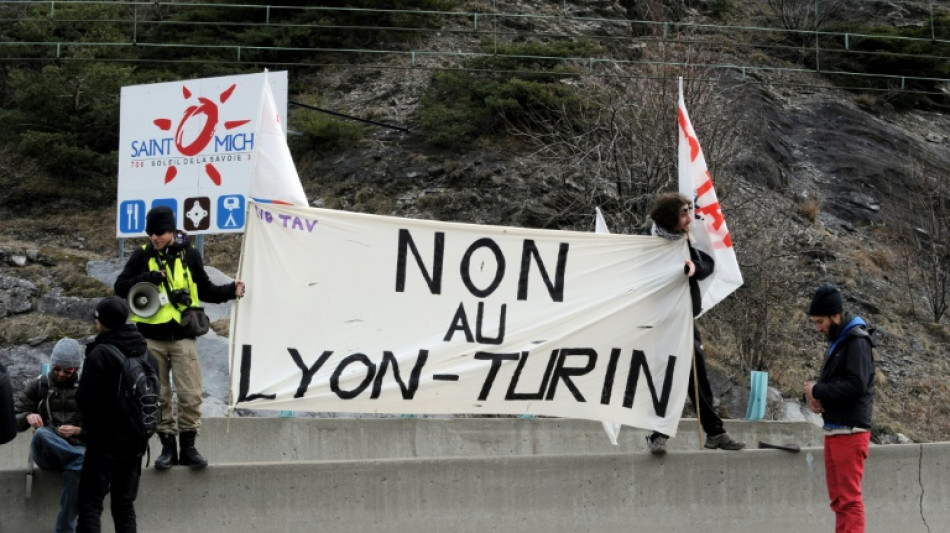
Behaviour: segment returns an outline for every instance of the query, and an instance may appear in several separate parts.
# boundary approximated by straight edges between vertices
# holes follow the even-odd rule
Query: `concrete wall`
[[[140,532],[283,532],[297,530],[326,531],[520,531],[731,532],[767,531],[771,533],[833,530],[834,518],[827,501],[820,432],[810,424],[728,422],[730,432],[754,445],[759,440],[807,445],[797,454],[774,450],[696,451],[695,421],[685,419],[667,457],[646,454],[642,431],[623,429],[620,446],[611,446],[598,423],[558,419],[284,419],[245,418],[232,420],[229,435],[225,419],[208,419],[199,444],[212,464],[201,472],[178,466],[166,472],[144,470],[137,505]],[[920,445],[872,446],[864,484],[869,533],[929,533],[946,530],[950,517],[950,443]],[[25,452],[29,434],[24,432],[15,442],[0,447],[0,455],[10,467],[0,467],[0,533],[50,531],[58,506],[60,475],[38,471],[30,500],[25,497]],[[108,510],[103,517],[105,531],[112,530]]]
[[[452,456],[482,456],[646,452],[644,436],[649,432],[626,427],[622,429],[617,446],[611,445],[601,423],[583,420],[542,418],[529,419],[507,418],[408,418],[362,419],[344,418],[320,419],[290,418],[235,418],[230,420],[223,418],[204,418],[204,427],[197,441],[199,451],[213,463],[233,463],[273,461],[347,460]],[[791,442],[804,446],[822,446],[821,428],[802,422],[760,422],[726,421],[726,428],[736,437],[755,447],[759,440],[776,443]],[[30,433],[24,432],[13,442],[0,448],[0,469],[23,468],[26,463]],[[677,438],[669,440],[669,450],[699,450],[696,419],[685,419],[680,422]],[[151,441],[153,458],[159,453],[160,446],[156,438]]]
[[[152,469],[144,471],[137,505],[140,531],[267,532],[310,531],[517,531],[740,532],[767,531],[771,533],[834,530],[825,490],[821,449],[809,447],[797,455],[773,450],[678,452],[660,458],[645,454],[605,454],[257,463],[213,465],[197,473],[181,467],[161,474]],[[864,481],[869,533],[919,533],[943,531],[950,520],[950,444],[873,446]],[[51,525],[57,506],[59,476],[40,474],[31,501],[23,498],[23,472],[5,471],[0,472],[1,533],[40,531],[35,519],[43,516]]]

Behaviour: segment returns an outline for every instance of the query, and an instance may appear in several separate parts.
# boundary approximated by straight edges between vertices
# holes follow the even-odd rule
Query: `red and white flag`
[[[309,205],[289,150],[269,80],[265,71],[258,124],[257,143],[255,151],[256,162],[250,182],[249,195],[255,202],[305,206]]]
[[[690,228],[694,247],[710,255],[715,261],[714,273],[700,283],[703,314],[742,285],[743,281],[730,234],[725,221],[703,153],[687,112],[683,94],[683,80],[679,78],[678,121],[679,140],[678,145],[678,191],[691,200],[695,215]]]

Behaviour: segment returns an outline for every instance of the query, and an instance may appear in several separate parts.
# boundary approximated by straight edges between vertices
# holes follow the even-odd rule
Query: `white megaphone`
[[[161,292],[154,284],[146,282],[140,282],[133,286],[128,295],[128,303],[132,313],[142,318],[148,318],[154,316],[163,305],[167,303],[167,295]]]

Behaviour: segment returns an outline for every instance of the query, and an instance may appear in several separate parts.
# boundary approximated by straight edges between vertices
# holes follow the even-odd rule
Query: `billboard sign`
[[[287,73],[283,71],[192,80],[123,87],[121,93],[117,217],[117,238],[145,236],[145,215],[153,206],[168,205],[175,213],[178,227],[192,234],[235,233],[244,231],[245,205],[255,162],[255,148],[264,80],[269,79],[280,116],[287,117]],[[282,123],[286,135],[286,119]]]

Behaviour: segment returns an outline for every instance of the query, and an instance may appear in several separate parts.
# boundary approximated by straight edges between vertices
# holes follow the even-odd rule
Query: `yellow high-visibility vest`
[[[198,291],[185,261],[182,260],[184,252],[175,255],[171,264],[165,263],[165,277],[172,290],[188,288],[194,306],[198,306]],[[181,322],[181,310],[175,305],[170,302],[162,306],[153,316],[146,318],[131,313],[131,321],[153,324],[162,324],[171,321]],[[157,258],[153,256],[148,261],[149,271],[161,271]],[[167,294],[167,288],[165,282],[156,286],[160,292]],[[141,246],[144,250],[147,245]]]

